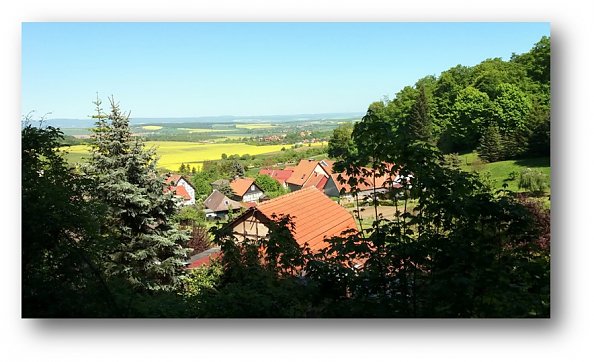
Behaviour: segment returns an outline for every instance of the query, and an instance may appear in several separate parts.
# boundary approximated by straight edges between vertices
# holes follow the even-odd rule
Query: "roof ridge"
[[[268,204],[274,201],[289,197],[289,196],[294,195],[300,193],[302,193],[311,189],[316,189],[314,190],[320,191],[314,186],[309,186],[304,188],[303,188],[296,191],[290,192],[284,195],[279,196],[275,198],[262,202],[255,206],[256,208],[259,206]]]

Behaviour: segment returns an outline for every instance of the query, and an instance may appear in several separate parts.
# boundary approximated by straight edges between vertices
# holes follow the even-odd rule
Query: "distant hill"
[[[220,123],[243,122],[249,123],[266,122],[285,122],[315,120],[345,119],[360,118],[365,114],[358,112],[347,112],[345,113],[331,113],[309,114],[279,115],[249,116],[235,116],[231,115],[215,116],[187,117],[166,117],[130,118],[130,124],[135,125],[153,123]],[[66,128],[86,128],[94,126],[94,120],[90,118],[86,119],[50,119],[46,120],[47,124],[55,127]]]

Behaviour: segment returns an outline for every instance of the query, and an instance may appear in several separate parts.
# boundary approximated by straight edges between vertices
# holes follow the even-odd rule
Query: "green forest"
[[[165,176],[157,169],[155,151],[144,147],[143,139],[133,136],[127,115],[113,97],[106,108],[97,98],[89,161],[83,165],[70,166],[59,149],[65,138],[61,130],[26,119],[22,128],[22,316],[28,318],[84,317],[89,318],[244,318],[263,317],[286,318],[548,318],[550,314],[550,223],[545,181],[540,173],[533,170],[516,176],[525,192],[493,187],[481,174],[464,168],[458,155],[474,152],[486,163],[523,159],[547,160],[550,155],[550,38],[544,36],[528,53],[512,55],[510,60],[488,59],[474,66],[459,65],[434,76],[427,76],[397,92],[393,98],[371,103],[361,121],[336,127],[328,145],[328,156],[336,160],[335,169],[347,176],[343,180],[355,188],[362,177],[385,174],[410,176],[400,180],[404,190],[386,196],[394,201],[394,217],[386,218],[377,213],[371,226],[328,240],[328,247],[315,252],[297,243],[291,233],[292,222],[290,214],[269,223],[270,237],[239,245],[223,223],[210,230],[223,256],[208,265],[188,271],[185,264],[197,238],[183,221],[172,195],[163,191]],[[207,166],[202,175],[220,171]],[[377,208],[378,199],[368,207]]]

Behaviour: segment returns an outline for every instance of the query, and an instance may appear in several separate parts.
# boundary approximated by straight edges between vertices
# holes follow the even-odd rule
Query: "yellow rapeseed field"
[[[284,147],[290,148],[290,145],[276,145],[256,146],[243,143],[215,143],[209,144],[190,142],[160,141],[145,141],[146,147],[155,147],[159,157],[158,166],[164,168],[175,171],[179,169],[181,163],[188,164],[200,170],[203,161],[220,159],[223,152],[228,155],[237,154],[241,155],[246,154],[254,155],[279,151]],[[79,162],[84,159],[89,152],[90,148],[84,144],[60,148],[68,153],[67,159],[72,162]]]

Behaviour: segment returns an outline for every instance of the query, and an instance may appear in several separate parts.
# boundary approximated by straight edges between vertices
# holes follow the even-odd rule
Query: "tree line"
[[[481,158],[489,162],[526,156],[548,156],[550,152],[550,37],[543,37],[529,52],[519,55],[513,54],[508,62],[500,58],[488,59],[475,66],[458,65],[443,72],[437,77],[432,75],[421,78],[413,85],[405,87],[396,94],[394,98],[372,103],[370,107],[376,116],[389,122],[388,126],[395,132],[401,131],[410,133],[412,137],[426,140],[435,145],[444,153],[478,151]],[[348,132],[349,124],[339,127],[343,134],[333,135],[332,141],[340,147],[346,147],[344,133]]]

